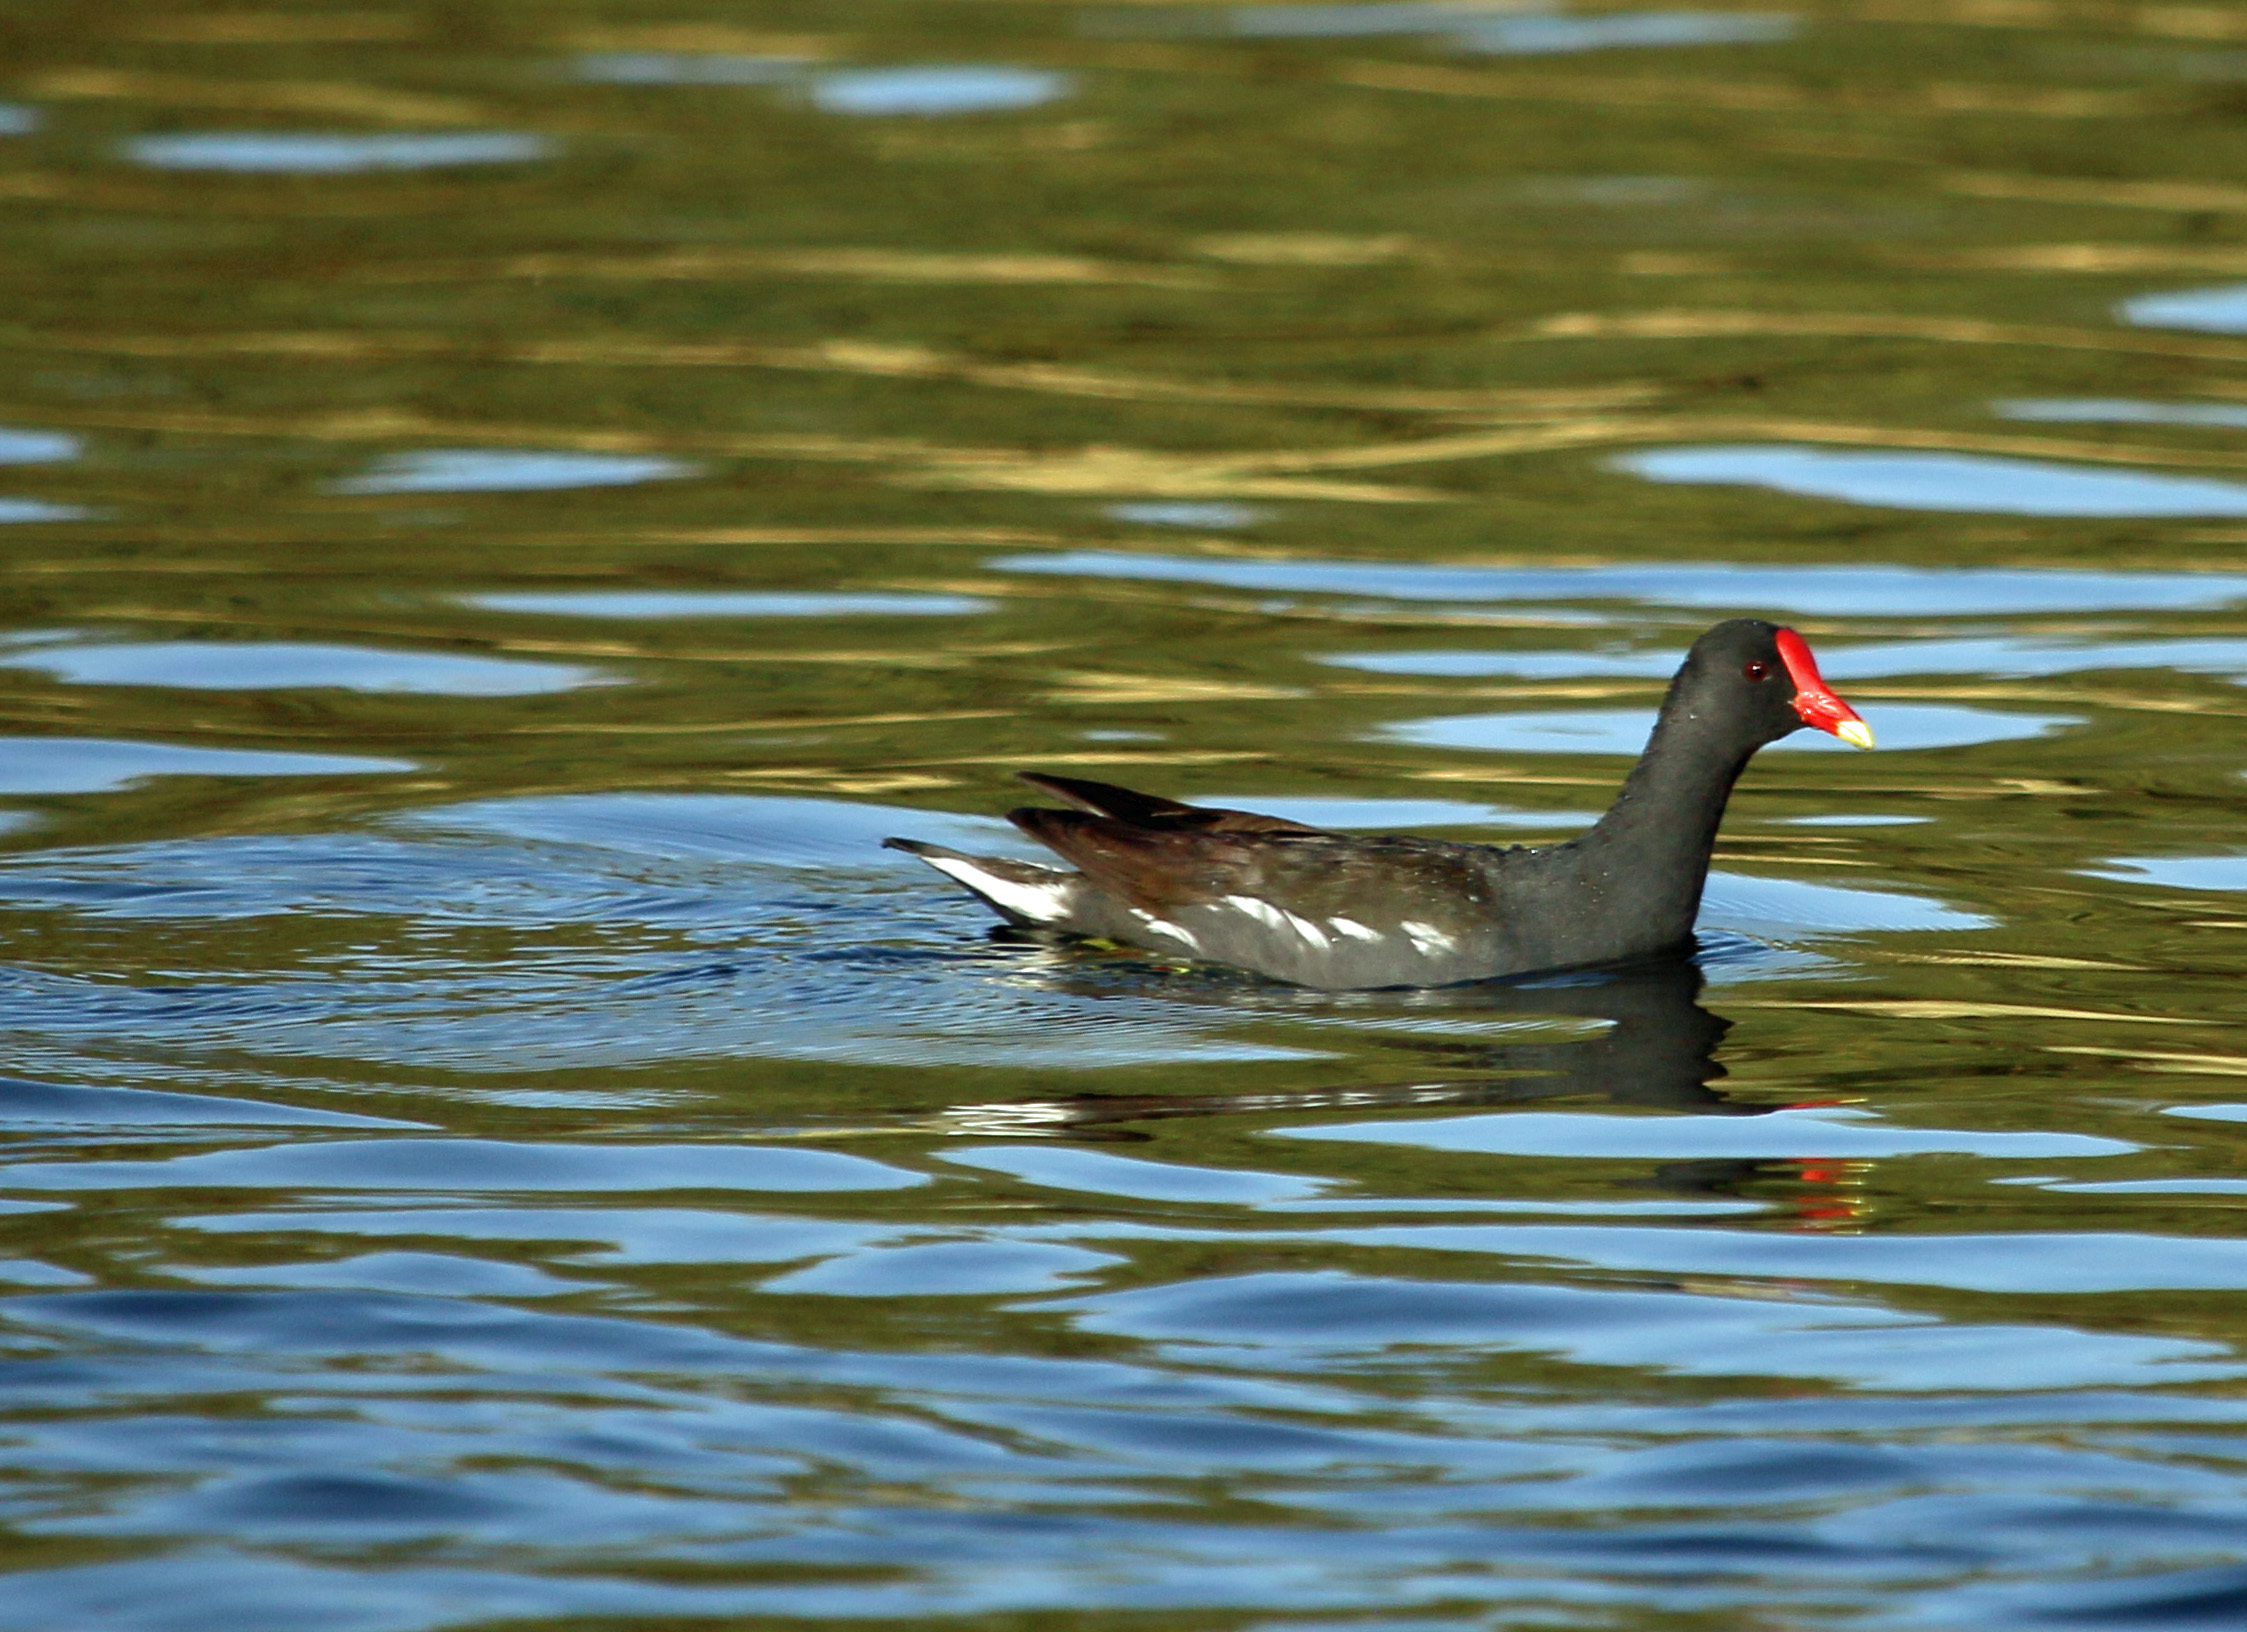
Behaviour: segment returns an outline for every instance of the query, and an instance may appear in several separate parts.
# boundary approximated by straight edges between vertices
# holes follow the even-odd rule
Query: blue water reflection
[[[1309,1177],[1225,1168],[1201,1168],[1134,1158],[1094,1150],[1029,1146],[1016,1148],[993,1146],[948,1150],[942,1154],[947,1162],[1003,1173],[1036,1185],[1133,1199],[1247,1205],[1312,1199],[1330,1188],[1325,1182]]]
[[[335,492],[358,494],[506,491],[541,491],[673,480],[698,474],[697,466],[658,456],[611,455],[553,451],[456,448],[422,450],[382,457],[369,472],[333,483]]]
[[[39,1082],[16,1078],[0,1078],[0,1129],[60,1128],[157,1130],[190,1127],[298,1126],[336,1128],[413,1128],[425,1125],[387,1118],[206,1094],[183,1094],[142,1089]]]
[[[1455,567],[1403,562],[1320,560],[1265,561],[1076,551],[999,557],[989,564],[997,571],[1198,583],[1254,590],[1376,597],[1412,602],[1619,601],[1732,611],[1758,610],[1855,617],[1968,616],[2041,612],[2169,610],[2222,607],[2247,598],[2247,575],[2192,572],[2136,573],[2045,568],[1919,568],[1888,566],[1763,566],[1710,563],[1617,564],[1582,568]]]
[[[77,521],[93,518],[98,513],[86,507],[25,498],[0,497],[0,525]]]
[[[2122,302],[2117,311],[2124,320],[2144,326],[2179,328],[2222,333],[2247,332],[2247,283],[2139,296]]]
[[[151,777],[174,775],[234,777],[367,775],[405,772],[415,768],[411,761],[363,756],[193,746],[108,739],[56,737],[38,738],[0,738],[0,792],[19,794],[89,793],[118,790]]]
[[[2162,1114],[2190,1119],[2237,1123],[2247,1123],[2247,1104],[2230,1103],[2226,1104],[2206,1104],[2164,1106]]]
[[[81,456],[84,446],[78,437],[64,433],[28,430],[11,427],[0,427],[0,463],[12,464],[53,462],[71,460]]]
[[[123,142],[121,150],[131,161],[157,169],[263,174],[334,175],[529,162],[556,156],[560,147],[549,137],[526,133],[480,132],[388,134],[241,131],[135,137]]]
[[[584,666],[433,652],[415,652],[310,643],[181,641],[50,644],[0,654],[0,666],[36,670],[75,684],[153,686],[211,690],[331,688],[365,692],[498,697],[548,694],[597,683],[608,676]]]
[[[2109,470],[2023,459],[1946,453],[1844,452],[1786,446],[1742,445],[1673,448],[1618,456],[1613,466],[1657,482],[1762,486],[1792,495],[1864,505],[1960,513],[1991,513],[2051,517],[2247,516],[2247,484],[2204,478]]]
[[[95,1278],[38,1260],[18,1258],[14,1259],[0,1259],[0,1281],[13,1286],[32,1287],[68,1287],[93,1285]]]
[[[1028,109],[1056,101],[1074,92],[1073,76],[1058,72],[997,65],[932,65],[908,67],[853,69],[827,73],[814,80],[809,93],[812,104],[823,112],[862,117],[931,117]]]
[[[2134,883],[2148,883],[2166,888],[2209,891],[2247,891],[2247,855],[2162,856],[2117,857],[2100,867],[2082,869],[2087,875]]]

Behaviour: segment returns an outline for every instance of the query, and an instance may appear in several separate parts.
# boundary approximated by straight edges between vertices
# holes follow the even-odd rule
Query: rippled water
[[[1447,3],[456,4],[23,8],[3,24],[0,621],[1,1632],[396,1632],[475,1627],[1401,1628],[2205,1627],[2247,1622],[2247,1047],[2247,523],[2246,11],[2082,0],[1832,0],[1790,11]],[[1580,830],[1612,796],[1692,635],[1734,613],[1789,619],[1881,735],[1881,754],[1772,752],[1740,786],[1690,965],[1430,992],[1318,993],[1015,936],[883,837],[1013,849],[1014,771],[1042,766],[1342,827],[1537,843]]]

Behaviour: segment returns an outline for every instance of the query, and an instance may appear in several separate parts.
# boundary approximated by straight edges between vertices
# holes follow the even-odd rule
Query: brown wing
[[[1216,900],[1252,887],[1271,844],[1288,842],[1283,835],[1156,827],[1074,811],[1025,808],[1008,813],[1010,821],[1076,866],[1100,889],[1136,906],[1160,909]],[[1294,828],[1295,837],[1326,837],[1315,830]]]
[[[1037,773],[1021,773],[1021,779],[1066,801],[1078,810],[1153,831],[1228,834],[1321,834],[1324,830],[1271,816],[1212,807],[1200,807],[1099,782]],[[1021,825],[1019,811],[1009,818]]]

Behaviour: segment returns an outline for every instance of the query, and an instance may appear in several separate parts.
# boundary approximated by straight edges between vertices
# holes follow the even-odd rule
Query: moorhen
[[[1756,750],[1807,724],[1869,749],[1870,728],[1823,683],[1807,645],[1796,632],[1758,619],[1721,622],[1696,640],[1668,690],[1646,748],[1605,817],[1579,838],[1543,848],[1501,847],[1406,836],[1356,836],[1246,812],[1193,806],[1100,783],[1033,773],[1023,779],[1077,808],[1018,808],[1008,819],[1080,869],[1072,871],[897,838],[885,840],[960,882],[1012,924],[1108,940],[1320,989],[1428,987],[1649,957],[1689,946],[1719,823],[1733,785]]]

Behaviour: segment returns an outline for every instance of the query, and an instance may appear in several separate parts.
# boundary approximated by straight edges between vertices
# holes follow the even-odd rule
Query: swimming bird
[[[1337,832],[1250,812],[1198,807],[1093,781],[1029,772],[1023,779],[1074,808],[1017,808],[1008,818],[1076,869],[966,853],[910,839],[886,839],[965,886],[1011,924],[1121,943],[1189,960],[1233,966],[1292,984],[1325,989],[1427,987],[1646,958],[1688,949],[1720,821],[1734,783],[1758,749],[1807,725],[1870,749],[1872,731],[1823,681],[1808,646],[1795,631],[1758,619],[1720,622],[1695,641],[1669,688],[1646,748],[1608,812],[1588,831],[1566,843],[1534,848]]]

